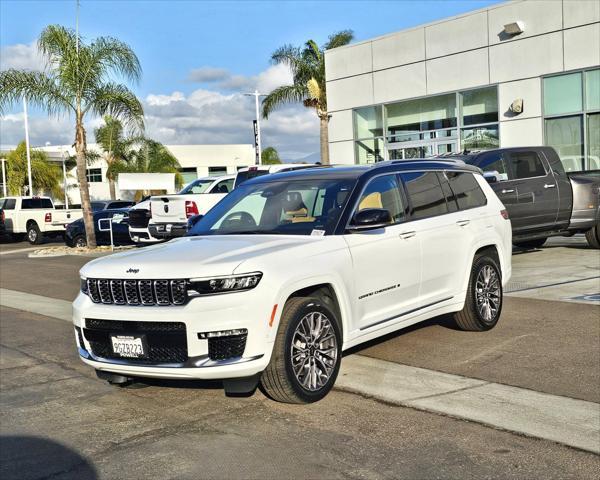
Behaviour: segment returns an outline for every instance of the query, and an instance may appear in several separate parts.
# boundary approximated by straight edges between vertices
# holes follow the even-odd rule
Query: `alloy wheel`
[[[475,287],[476,302],[478,311],[481,317],[484,321],[489,323],[494,321],[499,311],[501,302],[501,289],[499,277],[497,273],[491,265],[484,265],[480,270],[477,276]]]
[[[28,231],[28,240],[33,243],[34,242],[37,240],[37,231],[33,228]]]
[[[292,338],[291,357],[291,363],[294,374],[299,383],[308,391],[317,391],[325,385],[333,374],[337,362],[338,352],[337,339],[331,322],[327,316],[320,312],[315,311],[304,316],[297,325]]]

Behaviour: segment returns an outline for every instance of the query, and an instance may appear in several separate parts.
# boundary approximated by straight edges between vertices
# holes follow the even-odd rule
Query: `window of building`
[[[216,166],[212,167],[208,167],[208,170],[209,176],[222,176],[227,175],[227,167],[223,166]]]
[[[499,133],[498,124],[491,126],[481,126],[461,129],[461,142],[463,150],[485,150],[499,147]]]
[[[436,172],[412,172],[410,173],[402,173],[401,175],[409,197],[412,208],[412,214],[414,219],[420,219],[440,215],[448,212],[448,208],[446,203],[446,199],[439,181]]]
[[[447,177],[451,188],[454,193],[460,210],[474,208],[486,205],[487,200],[482,190],[477,181],[472,174],[463,172],[447,172]]]
[[[599,131],[600,99],[600,69],[594,69],[547,77],[543,79],[543,97],[545,144],[554,147],[558,153],[566,171],[580,171],[600,168],[600,135]]]
[[[384,160],[384,141],[380,138],[373,139],[366,139],[355,141],[356,155],[357,163],[362,164],[374,163]]]
[[[182,182],[185,186],[186,185],[192,182],[198,178],[197,169],[196,167],[186,167],[179,169],[179,171],[182,177]]]
[[[374,163],[384,159],[383,121],[382,105],[362,108],[354,110],[354,132],[356,157],[357,163]]]
[[[87,168],[86,171],[87,181],[90,183],[95,183],[102,182],[102,172],[101,168]]]
[[[498,123],[498,107],[497,86],[472,90],[460,93],[462,114],[462,125],[466,126],[491,123]]]

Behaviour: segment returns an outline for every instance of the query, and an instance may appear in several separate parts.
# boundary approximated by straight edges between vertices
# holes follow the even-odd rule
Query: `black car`
[[[106,210],[127,208],[132,206],[136,203],[134,201],[118,200],[96,200],[91,202],[92,211],[95,212]]]
[[[111,245],[109,227],[112,227],[113,241],[113,245],[129,245],[133,243],[129,235],[128,222],[129,209],[111,209],[94,212],[93,216],[94,220],[95,232],[97,245]],[[65,243],[70,247],[83,247],[87,245],[87,241],[83,219],[79,219],[66,226]]]

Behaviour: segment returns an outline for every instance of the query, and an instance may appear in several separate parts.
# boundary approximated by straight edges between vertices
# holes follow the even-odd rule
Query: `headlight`
[[[87,295],[88,295],[88,289],[87,278],[85,277],[80,277],[80,288],[81,292]]]
[[[222,277],[218,277],[202,279],[191,279],[188,288],[188,296],[196,296],[230,292],[248,290],[257,286],[262,276],[262,272],[254,272],[252,273]]]

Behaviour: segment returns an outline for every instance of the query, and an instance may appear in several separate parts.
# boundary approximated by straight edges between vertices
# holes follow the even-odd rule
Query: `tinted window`
[[[116,202],[112,202],[109,204],[109,208],[114,209],[122,208],[126,208],[134,204],[132,203],[134,202],[122,201],[118,201]]]
[[[447,202],[448,212],[454,212],[458,210],[457,202],[454,193],[450,187],[449,183],[444,173],[438,172],[437,175],[439,180],[442,187],[443,192]]]
[[[368,184],[362,194],[358,204],[357,211],[373,208],[385,209],[389,211],[392,219],[392,223],[398,223],[404,219],[405,210],[400,193],[398,181],[396,175],[385,175],[374,179]]]
[[[103,210],[105,207],[105,203],[101,202],[91,202],[91,207],[94,212]]]
[[[458,205],[461,210],[483,206],[487,203],[486,197],[474,176],[470,173],[460,172],[447,172],[446,174],[451,188],[455,195]]]
[[[509,169],[506,161],[501,153],[494,153],[494,154],[487,156],[480,162],[478,166],[485,172],[497,172],[500,174],[498,180],[501,181],[509,179]]]
[[[234,179],[232,178],[233,179],[229,179],[218,182],[212,190],[211,193],[228,193],[233,189],[233,185]]]
[[[401,175],[412,205],[414,219],[419,219],[443,214],[448,212],[446,200],[439,181],[436,172],[413,172],[411,173],[402,173]]]
[[[0,208],[2,208],[5,210],[14,210],[16,204],[16,200],[14,199],[5,199],[2,201],[0,201]]]
[[[536,152],[531,151],[529,152],[526,151],[522,152],[510,152],[510,159],[514,177],[518,179],[523,178],[527,178],[541,176],[545,176],[546,173],[542,163]]]
[[[243,172],[239,172],[236,177],[235,182],[235,187],[236,187],[246,181],[256,177],[265,175],[269,173],[268,170],[260,170],[248,170]]]
[[[22,199],[21,206],[22,209],[52,209],[53,205],[50,199],[46,198],[30,198],[26,199]]]

